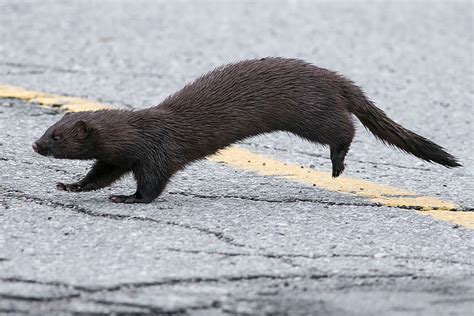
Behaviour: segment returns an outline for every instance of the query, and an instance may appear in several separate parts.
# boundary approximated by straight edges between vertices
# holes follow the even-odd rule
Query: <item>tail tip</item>
[[[438,163],[448,168],[451,168],[462,167],[462,165],[456,157],[449,155],[445,157],[444,158],[444,159]]]
[[[444,165],[449,168],[463,167],[461,166],[463,165],[459,163],[457,159],[455,159],[450,161],[448,162],[450,163],[444,164]]]

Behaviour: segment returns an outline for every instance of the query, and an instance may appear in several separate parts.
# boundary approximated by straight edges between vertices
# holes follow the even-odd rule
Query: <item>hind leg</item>
[[[332,177],[337,177],[344,171],[345,167],[344,160],[346,155],[349,150],[351,143],[355,134],[355,128],[351,120],[343,121],[341,126],[335,135],[338,135],[329,143],[330,149],[330,155],[332,163]]]
[[[311,113],[306,120],[299,121],[297,126],[291,130],[291,132],[312,142],[327,145],[329,145],[332,164],[332,176],[337,177],[344,171],[344,160],[349,148],[355,134],[355,129],[351,115],[346,109],[345,105],[336,103],[333,107],[324,112]]]
[[[345,167],[344,160],[346,155],[349,150],[351,144],[355,134],[355,127],[351,117],[350,113],[346,112],[342,115],[338,116],[338,121],[336,125],[332,125],[331,137],[328,143],[330,147],[330,155],[332,163],[332,177],[337,177],[344,171]]]
[[[342,173],[345,168],[344,160],[350,146],[350,142],[348,143],[336,145],[330,145],[330,153],[332,164],[332,177],[337,177]]]

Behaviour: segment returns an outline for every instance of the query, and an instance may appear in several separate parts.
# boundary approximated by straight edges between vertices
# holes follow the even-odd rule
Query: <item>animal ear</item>
[[[74,128],[79,134],[79,135],[83,137],[87,137],[91,130],[90,126],[84,121],[82,120],[80,120],[75,123]]]

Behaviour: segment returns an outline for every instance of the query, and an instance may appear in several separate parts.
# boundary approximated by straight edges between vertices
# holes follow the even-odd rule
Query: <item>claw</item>
[[[110,197],[109,195],[109,200],[115,203],[125,203],[123,202],[127,201],[125,200],[131,196],[121,195],[111,195]]]
[[[82,186],[82,185],[78,183],[66,184],[60,182],[56,184],[56,188],[61,191],[76,192],[81,192],[83,187]]]
[[[66,189],[66,185],[64,183],[58,182],[56,185],[56,189],[62,191],[67,191]]]

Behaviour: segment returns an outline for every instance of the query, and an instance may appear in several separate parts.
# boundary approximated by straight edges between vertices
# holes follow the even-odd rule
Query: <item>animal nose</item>
[[[33,150],[36,152],[38,151],[38,145],[35,141],[32,145]]]

